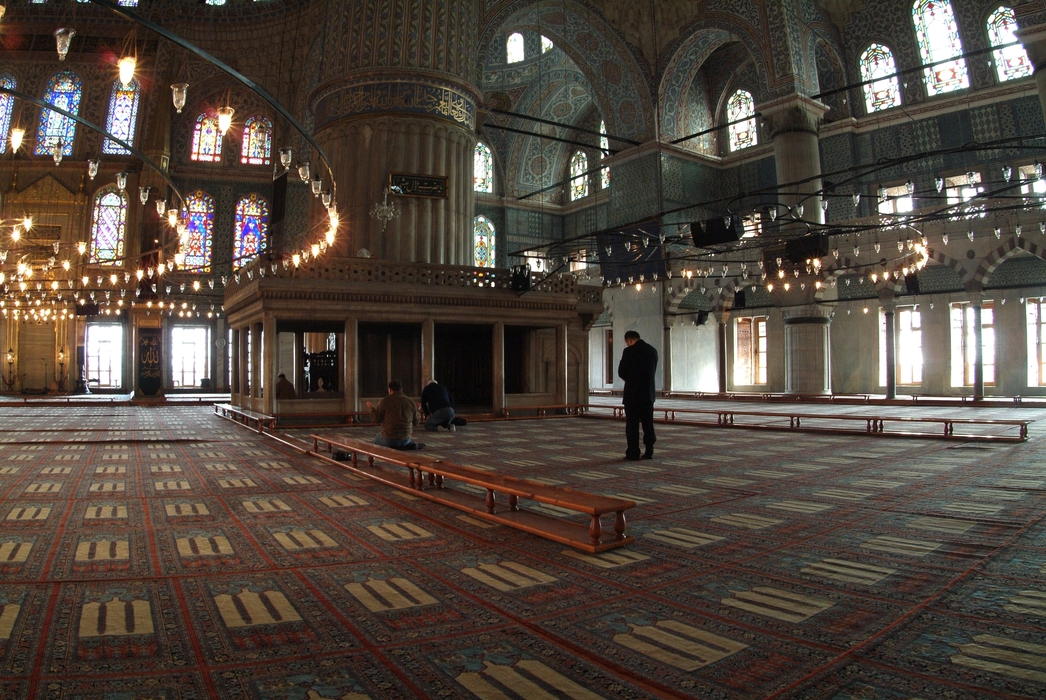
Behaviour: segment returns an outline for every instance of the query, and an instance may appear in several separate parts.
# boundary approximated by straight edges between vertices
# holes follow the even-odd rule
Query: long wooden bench
[[[635,501],[598,495],[498,474],[429,457],[416,451],[403,451],[383,447],[361,440],[312,435],[315,456],[340,450],[351,455],[351,461],[342,465],[357,473],[486,519],[531,533],[586,551],[595,553],[629,544],[635,539],[625,534],[625,511],[635,507]],[[519,499],[527,499],[588,515],[591,521],[587,528],[579,524],[519,508]],[[408,469],[407,484],[375,464],[375,459]],[[486,490],[483,498],[460,490],[444,488],[447,480],[459,482]],[[614,513],[613,533],[605,533],[599,518],[608,513]],[[506,497],[504,504],[499,499],[499,494]],[[366,465],[362,464],[361,456],[366,457]]]
[[[275,431],[276,417],[264,414],[228,404],[214,404],[214,412],[222,417],[242,424],[248,427],[254,424],[258,433],[262,434],[266,428],[271,432]]]

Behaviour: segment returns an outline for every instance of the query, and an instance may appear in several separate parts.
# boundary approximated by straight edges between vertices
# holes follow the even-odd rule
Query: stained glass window
[[[218,121],[217,114],[213,112],[205,112],[197,117],[194,130],[191,155],[192,160],[202,162],[221,162],[222,135],[218,127]]]
[[[90,253],[90,263],[100,265],[116,265],[122,262],[126,229],[128,202],[126,194],[120,191],[114,186],[109,186],[99,190],[94,199],[92,233]]]
[[[860,56],[861,81],[874,81],[863,86],[868,113],[901,105],[901,99],[895,61],[889,48],[881,44],[873,43]]]
[[[570,182],[570,199],[573,201],[584,197],[588,195],[588,181],[586,173],[588,169],[587,155],[580,151],[576,151],[570,162],[570,171],[572,178]]]
[[[185,256],[185,267],[194,272],[209,272],[211,263],[211,245],[214,221],[215,206],[213,198],[201,190],[197,190],[186,197],[186,207],[188,211],[188,221],[187,232],[180,249]]]
[[[474,151],[474,190],[478,192],[491,193],[494,191],[493,184],[493,173],[492,154],[489,148],[483,143],[477,142]]]
[[[600,126],[600,142],[601,156],[605,157],[609,155],[609,140],[607,134],[605,121],[601,121]],[[607,189],[610,185],[610,166],[602,166],[600,176],[602,189]]]
[[[267,201],[258,195],[253,193],[240,199],[236,207],[235,217],[233,269],[237,269],[254,257],[261,251],[266,249],[266,239],[269,216],[269,209]]]
[[[542,35],[541,38],[541,50],[542,54],[546,53],[554,48],[554,43],[548,38]]]
[[[524,39],[522,33],[513,33],[508,38],[506,44],[506,49],[507,63],[511,63],[522,62],[525,58]]]
[[[266,117],[255,116],[247,119],[244,124],[241,157],[241,164],[262,165],[271,165],[272,124]]]
[[[1030,76],[1033,71],[1029,58],[1023,46],[1018,45],[998,49],[993,52],[997,74],[1000,82]],[[987,21],[987,29],[991,45],[998,46],[1018,41],[1015,32],[1018,27],[1012,9],[1001,5],[989,17]]]
[[[952,7],[948,0],[916,0],[912,10],[917,39],[923,63],[927,65],[925,69],[925,80],[928,94],[932,96],[969,87],[967,69],[964,58],[954,58],[964,53]]]
[[[474,218],[474,263],[476,267],[495,267],[495,229],[493,223],[485,217],[481,215]]]
[[[130,86],[124,87],[118,80],[114,82],[110,97],[109,108],[106,124],[106,130],[111,134],[129,144],[133,145],[140,91],[140,85],[137,79],[132,79]],[[131,155],[129,151],[107,137],[103,142],[103,153],[119,155]]]
[[[42,109],[37,134],[37,141],[34,152],[37,155],[51,155],[53,144],[60,141],[63,145],[61,153],[65,156],[72,155],[76,126],[76,121],[49,109]],[[79,76],[68,70],[64,70],[51,77],[44,95],[45,102],[73,114],[78,114],[82,93],[82,82]]]
[[[12,96],[8,94],[0,94],[0,154],[6,153],[8,142],[8,136],[13,112],[14,100]],[[17,80],[11,73],[2,73],[0,76],[0,86],[13,90],[17,88]]]
[[[729,99],[727,103],[727,120],[732,124],[728,127],[730,143],[730,152],[756,145],[758,141],[755,118],[753,116],[755,112],[753,96],[747,90],[738,89]]]

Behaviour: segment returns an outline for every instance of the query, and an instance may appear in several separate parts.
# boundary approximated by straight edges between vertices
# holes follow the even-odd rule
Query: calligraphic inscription
[[[447,177],[413,175],[393,173],[390,176],[390,190],[392,194],[406,196],[441,198],[447,198],[447,185],[448,181]]]
[[[147,396],[154,396],[159,392],[162,386],[162,329],[156,328],[145,328],[139,327],[137,331],[138,337],[138,389]]]
[[[475,100],[462,91],[449,86],[408,82],[383,82],[355,85],[335,88],[317,99],[314,108],[317,126],[322,126],[342,118],[360,114],[398,112],[425,114],[450,120],[471,129],[475,129]]]

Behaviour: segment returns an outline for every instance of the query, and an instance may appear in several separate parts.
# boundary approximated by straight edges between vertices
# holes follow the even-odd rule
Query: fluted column
[[[468,265],[471,261],[473,196],[472,169],[476,107],[478,4],[473,0],[402,0],[394,5],[388,0],[328,0],[326,15],[328,40],[323,49],[324,73],[310,100],[315,121],[314,136],[331,159],[336,181],[341,234],[335,245],[335,254],[353,256],[364,248],[376,259]],[[393,173],[446,178],[445,196],[419,196],[429,192],[390,194],[389,201],[397,205],[398,215],[386,224],[369,215],[374,203],[381,201]]]
[[[830,366],[829,341],[830,309],[817,303],[784,310],[785,342],[785,394],[830,394]]]

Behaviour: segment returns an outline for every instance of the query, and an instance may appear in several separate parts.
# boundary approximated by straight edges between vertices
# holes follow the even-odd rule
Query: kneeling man
[[[402,392],[401,381],[393,379],[388,383],[388,395],[381,400],[376,408],[369,400],[366,405],[370,411],[373,420],[381,423],[381,431],[374,439],[374,444],[403,450],[419,450],[425,447],[425,443],[417,443],[412,440],[413,427],[420,423],[420,416],[415,402]]]

